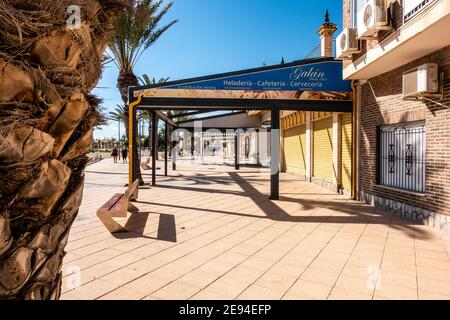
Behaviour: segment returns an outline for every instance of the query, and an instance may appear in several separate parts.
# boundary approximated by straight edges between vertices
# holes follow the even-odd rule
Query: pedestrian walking
[[[112,152],[111,156],[113,157],[114,161],[114,163],[117,163],[117,160],[119,153],[117,146],[118,145],[115,145]]]

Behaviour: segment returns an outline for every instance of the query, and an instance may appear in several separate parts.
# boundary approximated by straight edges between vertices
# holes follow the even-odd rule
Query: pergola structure
[[[280,110],[301,111],[352,112],[353,107],[351,82],[342,79],[342,62],[329,57],[296,61],[291,63],[202,77],[146,86],[129,87],[130,110],[129,114],[130,146],[130,171],[129,176],[131,184],[137,177],[136,169],[139,164],[137,155],[136,138],[137,132],[136,119],[137,111],[141,109],[151,110],[152,116],[152,136],[155,142],[157,132],[156,123],[157,117],[164,121],[166,128],[165,172],[167,176],[167,126],[179,127],[177,123],[163,113],[164,110],[187,110],[189,115],[196,115],[213,111],[236,110],[244,111],[253,110],[271,110],[271,199],[275,200],[279,199]],[[152,154],[152,184],[156,185],[156,149],[153,143]],[[172,141],[172,146],[175,147],[177,141]],[[175,169],[175,159],[173,161]]]

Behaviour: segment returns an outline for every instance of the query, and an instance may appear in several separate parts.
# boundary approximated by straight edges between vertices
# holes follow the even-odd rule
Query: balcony
[[[401,66],[433,52],[450,45],[450,34],[448,30],[450,26],[450,2],[447,0],[436,0],[430,2],[428,5],[413,15],[405,16],[405,21],[402,26],[371,48],[365,53],[344,67],[343,75],[345,79],[369,79]]]

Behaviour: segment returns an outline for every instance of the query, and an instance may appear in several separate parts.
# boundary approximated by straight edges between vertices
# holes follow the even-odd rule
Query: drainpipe
[[[360,89],[360,85],[358,81],[352,81],[352,98],[353,102],[352,121],[352,199],[355,200],[359,199],[359,143],[359,129],[360,107]]]

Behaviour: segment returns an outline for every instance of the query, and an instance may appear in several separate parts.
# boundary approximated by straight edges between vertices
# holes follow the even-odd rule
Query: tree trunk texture
[[[122,13],[130,0],[1,0],[0,5],[0,240],[0,299],[56,299],[60,298],[62,279],[61,268],[71,226],[77,214],[83,196],[84,170],[88,160],[85,153],[92,143],[93,127],[104,122],[97,106],[102,102],[90,93],[100,77],[104,53],[114,17]],[[74,5],[80,8],[81,17],[80,24],[71,29],[67,23]]]

